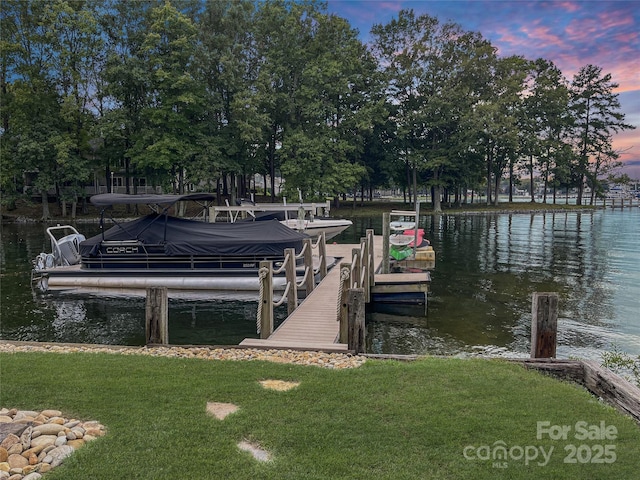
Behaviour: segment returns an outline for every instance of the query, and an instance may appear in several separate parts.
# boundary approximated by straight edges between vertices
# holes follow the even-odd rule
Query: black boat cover
[[[271,255],[282,256],[285,248],[295,248],[297,253],[303,248],[303,241],[308,235],[300,233],[283,225],[277,221],[225,223],[210,223],[156,214],[151,214],[129,222],[124,222],[109,229],[104,234],[99,234],[80,243],[80,252],[83,257],[97,256],[102,240],[115,241],[137,240],[146,245],[163,245],[165,254],[169,256],[188,255],[227,255],[231,256],[254,255]]]

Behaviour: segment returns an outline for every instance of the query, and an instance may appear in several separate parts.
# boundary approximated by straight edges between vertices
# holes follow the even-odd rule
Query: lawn
[[[89,353],[16,353],[0,355],[0,407],[40,410],[50,408],[62,410],[64,415],[104,423],[108,434],[81,448],[61,466],[46,474],[45,479],[369,479],[514,479],[635,478],[639,464],[640,428],[632,420],[621,415],[580,388],[500,360],[428,358],[410,363],[370,360],[361,368],[338,370],[256,361],[214,361]],[[241,408],[221,421],[206,414],[206,402],[230,402]],[[254,442],[273,455],[272,461],[260,462],[236,446],[243,440]],[[300,386],[288,391],[266,390],[258,381],[268,379],[300,382]],[[486,458],[501,445],[508,451],[505,459]],[[569,427],[565,438],[553,437],[564,425]],[[606,429],[610,438],[601,438]]]

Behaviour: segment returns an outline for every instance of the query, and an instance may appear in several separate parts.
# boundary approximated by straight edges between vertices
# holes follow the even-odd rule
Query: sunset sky
[[[621,153],[621,158],[626,164],[624,171],[633,178],[640,179],[640,1],[495,1],[363,0],[328,0],[329,11],[347,19],[354,28],[358,29],[364,42],[368,41],[370,29],[375,24],[387,24],[401,9],[413,9],[416,14],[425,13],[438,18],[442,22],[453,21],[466,30],[479,32],[497,48],[499,55],[521,55],[530,59],[543,58],[553,61],[570,81],[582,66],[593,64],[601,67],[604,73],[611,73],[614,82],[619,84],[618,94],[626,122],[638,128],[614,136],[614,148]]]

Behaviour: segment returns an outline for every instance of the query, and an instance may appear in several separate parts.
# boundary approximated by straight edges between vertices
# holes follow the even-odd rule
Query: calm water
[[[370,314],[367,333],[368,351],[379,353],[402,353],[528,355],[531,318],[531,293],[536,292],[559,292],[560,300],[558,357],[600,358],[602,352],[616,347],[631,354],[640,356],[640,208],[576,213],[422,216],[421,223],[437,254],[427,314],[422,309],[388,308]],[[1,269],[1,337],[5,339],[138,345],[144,343],[144,300],[124,297],[101,297],[32,292],[30,285],[31,259],[47,248],[42,225],[3,225],[0,249]],[[171,299],[169,322],[170,342],[176,344],[235,344],[247,337],[255,337],[256,300],[210,300],[188,301]],[[354,226],[335,240],[355,243],[368,227],[381,232],[381,218],[354,219]],[[91,234],[96,230],[96,225],[79,225],[81,231]],[[278,312],[280,320],[286,312],[282,307]]]

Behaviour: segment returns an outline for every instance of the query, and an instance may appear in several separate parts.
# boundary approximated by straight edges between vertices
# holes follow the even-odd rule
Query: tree
[[[458,163],[471,158],[455,148],[456,142],[465,137],[461,133],[463,117],[480,98],[484,82],[473,75],[478,74],[485,78],[483,66],[494,57],[494,48],[477,34],[462,31],[458,25],[449,23],[440,24],[436,18],[425,15],[416,16],[412,10],[403,10],[388,25],[375,25],[372,30],[374,37],[373,48],[387,75],[387,93],[389,101],[395,108],[396,136],[399,149],[411,173],[414,195],[417,189],[418,172],[424,172],[429,179],[428,183],[434,189],[433,202],[435,211],[441,211],[440,202],[442,189],[451,185],[457,178],[456,171],[460,171]]]
[[[204,94],[195,77],[193,63],[197,30],[191,21],[168,2],[151,10],[149,29],[143,38],[140,50],[143,66],[147,75],[146,80],[146,102],[139,113],[143,123],[141,133],[132,148],[132,162],[141,168],[149,168],[171,173],[174,191],[182,192],[187,181],[183,176],[185,171],[189,172],[189,164],[199,152],[199,130]]]
[[[35,176],[34,185],[42,197],[42,219],[49,219],[48,191],[56,188],[58,173],[56,142],[62,120],[60,116],[59,95],[51,75],[53,68],[53,54],[48,42],[50,25],[43,20],[49,5],[39,2],[8,1],[2,4],[2,40],[3,84],[2,88],[3,102],[2,161],[3,187],[7,188],[5,174],[10,178],[18,173],[28,173]]]
[[[145,34],[149,30],[151,10],[160,5],[160,1],[134,2],[123,0],[109,0],[100,18],[102,31],[106,39],[106,50],[104,67],[101,77],[103,82],[96,92],[98,123],[94,136],[99,146],[99,152],[105,177],[110,180],[113,169],[123,164],[125,172],[125,192],[131,193],[132,159],[134,146],[142,136],[143,126],[142,111],[150,102],[148,94],[150,87],[144,57],[141,52]]]
[[[94,106],[93,101],[96,85],[93,81],[97,69],[96,62],[102,49],[102,40],[98,33],[98,24],[91,4],[83,1],[73,2],[59,0],[50,3],[44,13],[44,20],[50,27],[45,38],[52,51],[52,68],[51,73],[59,91],[62,123],[59,134],[54,136],[59,177],[57,179],[64,214],[66,201],[71,201],[73,205],[72,216],[75,216],[75,209],[78,195],[83,193],[84,186],[91,177],[92,170],[89,140],[94,118]]]
[[[364,136],[385,116],[381,99],[373,94],[376,64],[364,45],[357,38],[357,34],[343,18],[319,13],[313,30],[310,56],[304,68],[299,97],[301,121],[291,126],[292,141],[283,143],[283,158],[282,173],[286,175],[288,187],[302,190],[303,195],[316,197],[334,196],[353,188],[365,178],[365,168],[361,161],[364,150]]]
[[[261,135],[257,143],[264,149],[265,169],[271,177],[271,194],[274,195],[274,178],[278,169],[285,178],[285,193],[297,195],[298,188],[305,196],[335,195],[355,186],[366,171],[358,162],[363,150],[363,133],[371,128],[372,118],[380,113],[379,103],[367,96],[375,63],[346,21],[335,16],[326,14],[326,5],[311,1],[307,2],[278,1],[262,4],[256,16],[255,33],[255,47],[258,54],[255,88],[247,99],[248,111],[255,111],[261,123]]]
[[[522,109],[521,98],[527,73],[527,62],[521,57],[513,56],[495,60],[492,70],[485,97],[481,99],[473,110],[471,115],[475,120],[480,147],[484,153],[485,161],[487,196],[487,204],[493,203],[498,204],[499,187],[505,168],[515,161],[518,151],[519,130],[517,120]]]
[[[612,92],[619,86],[613,82],[611,74],[602,75],[602,68],[594,65],[586,65],[574,76],[571,86],[571,109],[575,121],[574,138],[577,161],[575,167],[578,179],[578,191],[577,204],[581,205],[586,179],[593,190],[597,188],[599,181],[597,168],[602,165],[596,160],[604,156],[611,158],[611,143],[613,133],[636,128],[624,122],[625,116],[620,110],[618,95]]]
[[[260,133],[260,117],[247,100],[254,85],[256,73],[256,53],[253,42],[255,4],[246,0],[224,1],[208,1],[199,22],[199,47],[196,54],[198,78],[205,88],[205,95],[201,149],[192,168],[201,180],[211,183],[227,173],[234,175],[251,174],[259,170],[255,160],[257,151],[256,141]],[[241,191],[240,195],[246,195],[246,191]]]
[[[572,123],[569,108],[569,94],[568,83],[558,68],[550,61],[540,58],[531,63],[529,88],[527,94],[523,100],[523,114],[519,119],[519,125],[521,133],[520,147],[522,156],[527,159],[526,169],[529,173],[532,188],[534,183],[533,176],[536,169],[544,173],[545,181],[545,198],[549,172],[559,172],[567,170],[563,164],[567,159],[563,153],[567,144],[567,135]],[[535,202],[535,191],[530,188],[531,202]],[[557,186],[557,178],[554,182]]]

